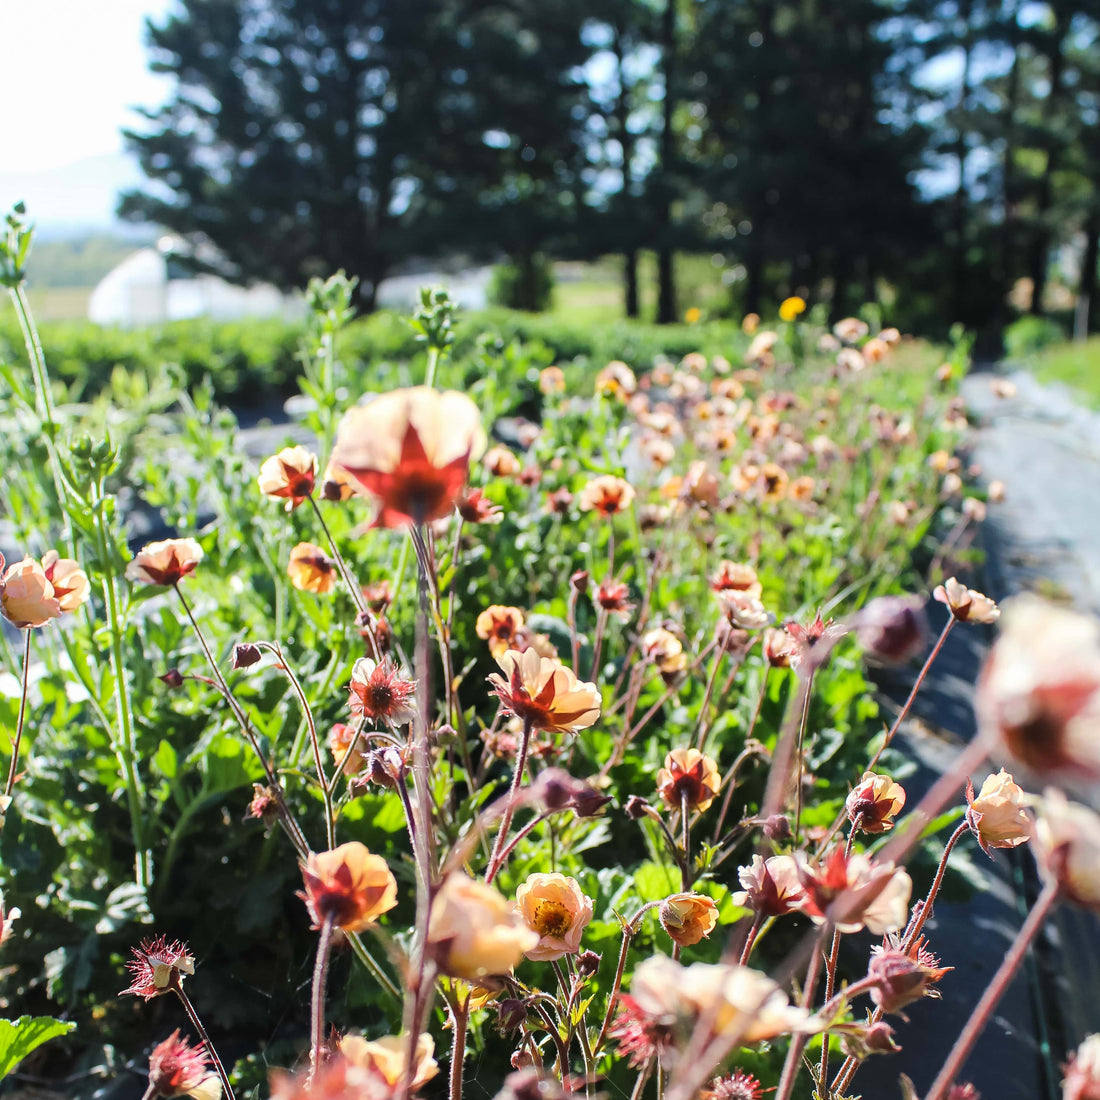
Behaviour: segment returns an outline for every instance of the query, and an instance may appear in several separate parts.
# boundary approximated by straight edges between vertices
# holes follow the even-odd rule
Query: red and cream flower
[[[895,823],[893,819],[904,807],[906,798],[904,789],[888,776],[868,772],[863,775],[860,782],[849,795],[846,801],[846,813],[853,827],[867,833],[876,834],[891,830]]]
[[[681,947],[693,945],[710,935],[717,923],[718,911],[715,901],[704,895],[689,893],[680,893],[669,896],[661,904],[658,911],[661,925],[675,943]]]
[[[1033,830],[1033,822],[1026,809],[1028,802],[1026,794],[1002,767],[998,773],[987,777],[975,798],[973,784],[968,781],[966,821],[984,851],[992,857],[992,848],[1014,848],[1030,841]]]
[[[839,846],[824,863],[799,865],[800,875],[805,894],[802,909],[819,925],[829,920],[843,933],[855,932],[865,927],[874,934],[881,935],[902,928],[906,922],[912,883],[907,873],[890,863],[876,864],[862,854],[847,855]]]
[[[29,556],[9,566],[0,579],[0,608],[7,619],[18,628],[38,628],[62,614],[61,603],[54,593],[54,589],[41,565]],[[5,563],[0,555],[0,571]]]
[[[395,527],[432,522],[449,514],[466,480],[470,459],[485,447],[479,409],[466,395],[451,391],[441,393],[426,386],[394,391],[347,411],[339,427],[332,460],[378,500],[379,510],[373,526]]]
[[[326,594],[334,588],[337,578],[337,568],[335,562],[327,556],[321,548],[308,542],[300,542],[291,551],[286,571],[295,589],[316,594]]]
[[[57,550],[49,550],[41,561],[43,572],[53,588],[53,596],[57,600],[62,612],[73,612],[88,600],[90,593],[89,579],[74,559],[62,559]]]
[[[758,598],[762,595],[762,586],[755,568],[749,564],[723,560],[715,574],[710,579],[710,586],[717,593],[728,591],[739,591]]]
[[[805,894],[797,862],[793,857],[784,855],[773,856],[765,860],[759,855],[753,855],[751,865],[739,868],[738,878],[743,890],[732,895],[733,904],[753,909],[757,914],[767,917],[781,916],[801,909]]]
[[[506,710],[529,725],[531,729],[552,732],[575,732],[593,725],[599,718],[602,702],[600,693],[595,684],[579,681],[573,672],[553,659],[540,656],[534,648],[521,652],[509,649],[496,659],[505,675],[493,674],[488,677],[494,692]]]
[[[180,1036],[177,1028],[169,1037],[154,1047],[149,1060],[149,1083],[151,1096],[171,1098],[189,1096],[197,1100],[218,1100],[223,1089],[218,1075],[209,1070],[208,1056],[202,1046],[193,1046]]]
[[[517,648],[514,643],[524,626],[525,619],[524,612],[517,607],[502,605],[492,605],[479,614],[475,626],[475,631],[478,637],[488,642],[490,651],[494,658],[499,659],[508,649]]]
[[[364,657],[355,662],[349,687],[349,705],[353,718],[369,718],[372,722],[400,726],[413,722],[416,716],[415,699],[416,681],[403,678],[387,656],[380,662]]]
[[[126,578],[131,581],[159,586],[172,586],[193,572],[204,556],[201,546],[192,538],[166,540],[150,543],[143,547],[129,564],[126,570]]]
[[[595,511],[607,518],[628,509],[636,496],[631,485],[623,479],[612,475],[601,475],[588,482],[581,491],[578,503],[581,511]]]
[[[262,465],[257,479],[260,491],[266,496],[277,499],[285,499],[287,512],[293,510],[311,495],[315,486],[318,457],[302,446],[291,446],[283,449],[266,460]]]
[[[1000,610],[994,601],[980,592],[968,588],[953,577],[936,587],[933,593],[934,598],[947,606],[956,620],[964,622],[981,623],[992,623],[1000,617]]]
[[[678,748],[666,754],[664,765],[657,773],[657,790],[663,801],[672,809],[682,809],[685,799],[689,812],[706,810],[719,792],[721,785],[721,779],[716,762],[695,748]]]

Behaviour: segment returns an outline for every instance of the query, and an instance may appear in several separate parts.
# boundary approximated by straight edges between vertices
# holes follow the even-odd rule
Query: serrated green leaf
[[[21,1016],[18,1020],[0,1020],[0,1080],[13,1071],[21,1060],[44,1043],[55,1037],[71,1032],[77,1025],[48,1017]]]

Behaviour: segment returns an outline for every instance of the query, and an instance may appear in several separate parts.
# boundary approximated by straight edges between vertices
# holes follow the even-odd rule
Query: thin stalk
[[[841,932],[838,927],[833,931],[832,943],[826,967],[826,984],[824,996],[826,1004],[831,1001],[834,991]],[[818,1077],[818,1090],[824,1097],[829,1065],[829,1037],[826,1033],[822,1038],[822,1047]]]
[[[757,913],[754,918],[739,958],[739,965],[743,966],[747,965],[764,919],[763,913]]]
[[[452,1028],[452,1038],[451,1061],[449,1080],[449,1100],[462,1100],[464,1060],[469,1015],[467,1002],[463,1002],[460,1008],[456,1003],[449,1003]]]
[[[373,957],[364,945],[360,936],[356,933],[345,933],[353,952],[359,961],[372,975],[393,999],[401,1000],[401,991],[377,961]]]
[[[235,1095],[227,1073],[203,1025],[182,985],[177,981],[172,987],[180,1000],[191,1024],[198,1035],[209,1056],[221,1082],[225,1100],[235,1100]]]
[[[152,880],[151,853],[147,850],[144,835],[144,795],[136,764],[136,742],[123,644],[124,622],[112,566],[109,535],[100,485],[95,488],[93,503],[95,530],[102,573],[102,582],[110,641],[110,651],[119,736],[111,738],[123,774],[131,823],[131,834],[135,849],[135,871],[137,884],[148,888]]]
[[[28,695],[31,639],[31,628],[27,627],[24,631],[24,645],[20,701],[15,734],[12,744],[12,757],[4,793],[4,810],[8,807],[16,779],[21,740],[24,727]]]
[[[570,584],[570,593],[567,605],[567,625],[570,633],[571,643],[572,669],[579,675],[579,654],[580,646],[576,623],[576,609],[578,601],[578,591]]]
[[[690,816],[687,790],[682,790],[681,795],[681,843],[683,851],[681,868],[682,884],[682,890],[686,893],[690,891],[693,877],[691,872],[692,868],[690,849]]]
[[[811,667],[807,677],[807,683],[797,737],[796,758],[795,811],[793,827],[793,845],[795,849],[799,848],[803,797],[803,776],[805,763],[804,754],[804,743],[814,679],[814,671]]]
[[[826,1018],[839,1007],[842,1002],[851,999],[880,985],[880,978],[868,976],[847,986],[825,1001],[817,1013],[821,1018]],[[836,1081],[834,1080],[832,1091],[836,1091]]]
[[[724,646],[718,648],[714,655],[705,688],[704,696],[699,711],[697,749],[701,752],[705,751],[706,742],[709,732],[708,713],[719,667],[726,651]]]
[[[933,881],[918,915],[904,935],[901,946],[901,951],[907,951],[917,939],[932,910],[933,904],[942,883],[951,851],[956,844],[969,829],[969,825],[964,821],[956,829],[947,841]]]
[[[276,656],[281,669],[286,675],[299,701],[308,728],[311,745],[313,750],[315,766],[324,804],[327,846],[329,850],[335,849],[335,820],[333,810],[332,792],[335,782],[330,784],[326,778],[319,738],[313,714],[301,683],[289,665],[279,645],[261,641],[259,648],[268,650]],[[354,744],[348,749],[348,756],[355,748]],[[339,773],[339,767],[335,770]]]
[[[955,1043],[948,1057],[927,1094],[924,1100],[943,1100],[974,1046],[1024,958],[1027,951],[1049,913],[1059,898],[1060,884],[1053,878],[1045,886],[1008,952],[1004,960]]]
[[[486,882],[491,884],[503,860],[502,855],[514,814],[519,791],[525,770],[533,727],[530,717],[525,717],[519,750],[517,754],[513,778],[499,829],[496,836],[486,875]]]
[[[795,1034],[791,1040],[774,1100],[789,1100],[801,1065],[801,1054],[808,1036]],[[827,924],[821,931],[814,946],[802,996],[802,1005],[806,1008],[810,1007],[823,963],[823,954],[820,949],[828,930]]]
[[[327,914],[320,929],[313,978],[311,1004],[311,1045],[310,1052],[311,1066],[309,1079],[311,1082],[321,1064],[323,1053],[325,1013],[325,997],[330,953],[334,923],[333,914]]]
[[[225,699],[264,771],[267,784],[271,789],[278,807],[281,823],[301,859],[305,860],[309,854],[309,846],[286,801],[284,791],[275,771],[262,751],[259,742],[243,709],[235,698],[216,661],[201,629],[180,587],[177,583],[174,588],[203,650],[214,676],[215,683]]]

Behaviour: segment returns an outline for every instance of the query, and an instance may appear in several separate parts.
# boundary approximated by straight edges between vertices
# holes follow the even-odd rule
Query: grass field
[[[29,289],[29,297],[36,319],[41,322],[46,321],[75,320],[86,318],[88,303],[93,287],[41,287]]]
[[[1028,365],[1040,382],[1060,382],[1077,392],[1087,404],[1095,408],[1100,407],[1100,335],[1081,343],[1066,342],[1053,345],[1034,354]]]

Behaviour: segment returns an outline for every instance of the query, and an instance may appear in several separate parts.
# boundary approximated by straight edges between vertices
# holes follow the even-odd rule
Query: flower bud
[[[666,898],[659,907],[659,919],[664,929],[676,944],[682,947],[693,945],[709,935],[716,925],[718,917],[717,906],[711,898],[699,894],[681,893]]]
[[[177,689],[183,685],[184,678],[178,668],[173,667],[158,678],[170,688]]]
[[[777,813],[770,816],[765,820],[762,826],[762,831],[765,837],[774,842],[781,843],[790,839],[793,835],[790,820],[786,815]]]
[[[633,820],[641,820],[642,818],[654,816],[655,812],[652,806],[643,798],[637,795],[630,795],[623,807],[625,813]]]
[[[873,600],[856,616],[855,631],[862,646],[873,657],[888,664],[904,664],[924,650],[927,639],[927,625],[921,603],[913,597],[889,596]]]
[[[524,1001],[517,998],[506,998],[497,1003],[497,1026],[502,1035],[520,1029],[527,1017],[527,1007]]]
[[[992,857],[992,848],[1015,848],[1029,841],[1032,833],[1032,822],[1025,809],[1026,795],[1002,767],[998,774],[988,776],[976,798],[972,783],[968,782],[966,794],[969,805],[965,820],[984,851]]]
[[[262,655],[260,647],[252,643],[240,643],[234,647],[231,663],[231,668],[236,669],[248,668],[260,662]]]
[[[585,950],[578,955],[575,961],[576,970],[578,975],[585,978],[592,977],[598,972],[601,961],[601,956],[597,953],[591,950]]]
[[[572,574],[570,581],[571,589],[578,595],[583,595],[588,591],[589,583],[589,573],[585,570],[578,570]]]

